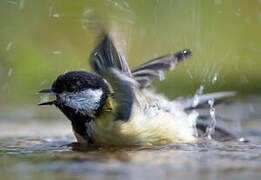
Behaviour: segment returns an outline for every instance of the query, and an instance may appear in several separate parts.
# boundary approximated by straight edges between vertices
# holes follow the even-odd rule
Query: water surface
[[[0,166],[1,178],[6,179],[104,179],[187,179],[191,178],[196,179],[261,179],[261,124],[260,119],[261,115],[258,107],[260,107],[261,97],[252,96],[234,99],[235,103],[227,105],[222,105],[216,108],[218,115],[226,117],[226,120],[217,119],[219,125],[222,125],[234,132],[240,137],[244,137],[251,142],[242,142],[238,141],[228,142],[218,142],[211,140],[201,140],[197,143],[193,144],[173,144],[161,147],[145,148],[108,148],[88,149],[72,144],[75,140],[72,135],[70,125],[67,119],[60,115],[56,109],[52,112],[52,107],[40,110],[49,113],[50,118],[39,113],[39,109],[32,107],[31,117],[35,117],[34,119],[30,119],[29,115],[15,117],[19,112],[15,111],[12,116],[6,117],[7,112],[1,112],[0,131]],[[29,112],[27,107],[23,112]],[[40,116],[36,119],[36,115]]]

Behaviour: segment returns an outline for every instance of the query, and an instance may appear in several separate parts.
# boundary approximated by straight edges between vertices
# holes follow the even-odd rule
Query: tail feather
[[[216,126],[215,129],[215,131],[213,135],[212,134],[212,138],[218,141],[231,141],[239,139],[236,137],[238,136],[236,136],[230,132],[229,132],[223,128],[218,126]],[[209,124],[207,122],[197,121],[196,127],[198,132],[199,137],[203,137],[206,136],[206,131],[209,126]]]
[[[208,100],[214,98],[215,100],[215,105],[220,104],[226,104],[230,102],[226,99],[222,99],[224,98],[231,97],[236,95],[236,92],[232,91],[229,92],[221,92],[211,93],[207,94],[199,95],[196,97],[191,97],[179,98],[175,100],[175,102],[180,103],[184,110],[198,109],[207,108],[209,107],[208,102]],[[197,101],[196,103],[194,102]]]

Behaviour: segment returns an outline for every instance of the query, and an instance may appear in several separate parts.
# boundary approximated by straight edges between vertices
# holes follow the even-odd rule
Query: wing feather
[[[134,100],[135,99],[134,88],[135,81],[131,77],[131,73],[128,65],[126,61],[123,56],[119,54],[119,53],[112,42],[107,34],[104,35],[96,47],[91,54],[90,59],[91,65],[95,72],[103,76],[107,81],[113,89],[113,93],[112,97],[116,103],[116,112],[115,119],[120,120],[127,121],[130,117]]]
[[[108,34],[103,34],[102,38],[96,47],[93,51],[90,58],[91,65],[96,72],[99,73],[109,68],[114,68],[121,72],[122,72],[128,76],[131,76],[130,68],[129,68],[128,64],[123,55],[120,54],[117,50],[110,38]]]
[[[140,88],[144,88],[151,84],[151,83],[154,79],[158,79],[163,80],[164,78],[164,71],[173,69],[177,63],[184,60],[191,55],[191,51],[189,49],[185,49],[185,50],[178,52],[175,54],[162,56],[149,61],[146,63],[137,67],[131,72],[135,80],[139,83],[140,87]]]

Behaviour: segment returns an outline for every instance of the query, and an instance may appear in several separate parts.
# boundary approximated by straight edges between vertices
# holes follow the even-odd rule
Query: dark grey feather
[[[114,68],[120,71],[129,76],[131,76],[131,73],[128,64],[125,59],[117,50],[107,34],[104,34],[102,38],[96,47],[93,51],[90,58],[91,65],[96,72],[99,73],[109,68]]]
[[[232,133],[228,131],[222,127],[216,126],[215,129],[215,131],[213,135],[212,134],[212,138],[216,140],[217,141],[231,141],[239,139]],[[197,120],[196,128],[197,128],[199,138],[200,137],[205,137],[206,135],[207,128],[209,127],[209,122],[208,122]]]
[[[132,109],[133,101],[135,100],[134,87],[135,82],[131,78],[131,74],[128,65],[123,56],[121,56],[113,44],[108,35],[105,34],[94,50],[91,55],[90,60],[92,67],[96,72],[104,77],[111,86],[113,90],[112,96],[117,103],[116,114],[116,120],[120,120],[127,121],[130,117]]]
[[[132,79],[128,77],[124,74],[115,69],[111,69],[108,71],[104,72],[104,77],[106,77],[106,79],[110,84],[113,89],[113,94],[112,96],[117,103],[116,114],[116,120],[120,120],[127,121],[130,117],[132,109],[132,106],[136,97],[134,91],[134,83]]]
[[[170,70],[172,70],[178,62],[183,60],[187,58],[187,57],[191,55],[191,51],[187,49],[184,50],[179,52],[175,54],[162,56],[154,59],[144,64],[139,66],[133,70],[132,69],[132,74],[136,81],[139,83],[140,87],[140,88],[144,88],[151,84],[151,83],[154,79],[158,79],[163,80],[163,71]]]

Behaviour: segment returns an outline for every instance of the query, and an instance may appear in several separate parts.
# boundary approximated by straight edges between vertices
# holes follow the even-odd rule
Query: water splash
[[[192,106],[194,109],[197,105],[198,106],[200,99],[199,100],[200,95],[204,94],[203,93],[204,87],[202,84],[200,87],[196,92],[193,99]]]
[[[23,9],[24,7],[24,0],[20,0],[19,5],[19,9]]]
[[[125,1],[120,1],[110,0],[106,0],[106,1],[108,4],[109,5],[113,7],[119,11],[127,12],[128,13],[132,13],[130,9],[130,5]]]
[[[54,13],[53,11],[53,7],[49,7],[49,17],[58,18],[60,18],[61,15],[58,13]]]
[[[40,87],[41,86],[45,85],[48,81],[49,80],[44,80],[40,83]]]
[[[7,44],[6,49],[6,51],[9,51],[11,48],[13,44],[13,42],[11,41]]]
[[[214,2],[217,6],[218,5],[222,4],[222,0],[214,0]]]
[[[13,72],[13,68],[10,67],[8,71],[8,77],[11,77]]]
[[[212,80],[212,84],[213,86],[216,82],[218,78],[218,74],[219,76],[218,72],[216,72]]]
[[[161,81],[165,79],[164,72],[163,71],[159,71],[159,80]]]
[[[7,3],[10,4],[17,6],[19,9],[23,9],[24,7],[24,0],[8,0]]]
[[[189,115],[188,120],[189,118],[189,122],[191,123],[194,133],[194,136],[197,137],[198,137],[198,132],[196,127],[197,121],[197,117],[198,119],[199,113],[195,110],[193,110]],[[193,98],[192,107],[194,107],[198,106],[198,105],[200,101],[200,97],[203,93],[204,89],[204,87],[202,84],[199,89],[198,88]]]
[[[55,18],[59,18],[60,16],[60,14],[59,13],[55,13],[51,16]]]
[[[212,98],[208,100],[208,103],[210,107],[209,114],[210,112],[210,117],[211,117],[209,126],[207,128],[206,133],[206,137],[210,140],[212,139],[212,135],[215,133],[216,119],[216,112],[214,106],[215,100],[216,99]]]
[[[52,13],[53,7],[49,7],[49,17],[53,16],[52,15]]]
[[[61,51],[57,50],[56,50],[51,53],[54,55],[58,55],[62,53]]]
[[[95,13],[93,9],[88,9],[90,8],[86,9],[85,9],[83,13],[83,18],[79,21],[81,21],[81,25],[84,30],[87,30],[91,28],[91,29],[96,26],[97,26],[97,22],[95,18],[94,17]]]
[[[192,126],[194,135],[196,137],[198,137],[198,133],[196,125],[197,124],[197,120],[199,116],[199,113],[195,110],[194,110],[189,114],[188,119]]]
[[[10,0],[6,1],[8,2],[8,4],[16,5],[17,7],[17,1]]]
[[[238,8],[235,13],[236,16],[241,16],[241,10],[242,9]]]
[[[187,69],[187,71],[186,71],[190,78],[190,79],[194,79],[193,78],[191,71]]]

